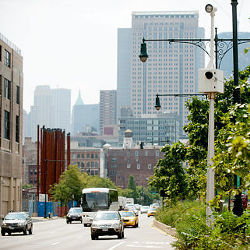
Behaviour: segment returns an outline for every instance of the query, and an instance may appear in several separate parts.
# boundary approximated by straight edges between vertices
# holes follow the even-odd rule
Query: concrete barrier
[[[174,227],[173,229],[172,227],[160,222],[156,220],[153,221],[153,226],[154,226],[159,229],[170,235],[174,237],[177,237],[177,233]]]

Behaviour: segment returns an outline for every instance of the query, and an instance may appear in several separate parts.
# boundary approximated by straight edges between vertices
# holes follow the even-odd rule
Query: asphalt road
[[[44,249],[48,250],[53,249],[71,249],[78,250],[76,249],[93,250],[91,249],[100,250],[116,250],[161,249],[173,249],[170,244],[174,241],[173,237],[169,236],[157,229],[152,227],[153,216],[149,218],[144,214],[139,216],[139,228],[125,228],[125,239],[118,239],[117,236],[102,236],[97,240],[91,240],[90,235],[90,227],[85,227],[81,224],[77,222],[73,222],[72,224],[66,224],[66,220],[61,218],[39,222],[35,222],[33,226],[33,235],[24,235],[20,233],[14,233],[10,236],[0,236],[0,249],[10,250],[15,249],[22,250],[33,249]]]

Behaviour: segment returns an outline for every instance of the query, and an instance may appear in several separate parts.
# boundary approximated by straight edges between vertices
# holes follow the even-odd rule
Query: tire
[[[27,235],[27,228],[25,228],[23,232],[24,235]]]
[[[118,237],[118,239],[122,239],[123,233],[121,232],[123,231],[119,232]]]
[[[72,224],[72,221],[70,221],[70,224]]]
[[[98,235],[91,234],[91,239],[93,240],[97,240],[98,239]]]
[[[122,238],[126,237],[124,235],[124,230],[122,233]]]
[[[8,235],[11,236],[11,232],[8,232]]]
[[[84,227],[87,227],[89,225],[85,223],[84,222]]]
[[[69,221],[67,219],[66,223],[69,224]]]
[[[5,231],[2,230],[1,233],[2,236],[5,236]]]
[[[31,226],[32,227],[28,230],[30,235],[33,233],[33,227]]]

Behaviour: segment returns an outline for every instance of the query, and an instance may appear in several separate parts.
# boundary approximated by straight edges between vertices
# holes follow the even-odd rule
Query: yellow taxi
[[[150,207],[150,208],[147,213],[147,215],[148,217],[153,216],[156,214],[157,210],[157,208],[155,207]]]
[[[136,216],[135,212],[130,210],[126,210],[128,211],[120,211],[120,214],[124,222],[124,225],[125,227],[128,226],[138,227],[138,216]]]

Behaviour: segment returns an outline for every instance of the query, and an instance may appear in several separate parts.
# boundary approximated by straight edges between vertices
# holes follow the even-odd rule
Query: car
[[[150,205],[150,208],[159,208],[160,207],[159,203],[154,203]]]
[[[142,213],[140,214],[147,213],[149,209],[149,206],[142,206],[140,212]]]
[[[70,208],[70,209],[67,215],[66,216],[66,223],[68,224],[73,222],[71,221],[80,221],[82,224],[82,208],[80,207],[73,207],[75,208]]]
[[[138,210],[140,210],[140,205],[138,204],[134,204],[135,208]]]
[[[117,235],[119,239],[125,238],[124,237],[124,223],[119,212],[117,211],[98,211],[95,216],[92,223],[91,228],[91,239],[94,240],[98,239],[99,236],[110,235]]]
[[[138,216],[138,211],[135,207],[134,204],[126,204],[125,209],[126,210],[134,211],[137,216]]]
[[[138,227],[138,216],[135,216],[137,215],[133,212],[135,211],[131,211],[127,210],[128,211],[120,211],[120,214],[124,222],[124,225],[125,227],[128,226]]]
[[[148,210],[147,215],[148,217],[153,216],[156,214],[157,208],[153,207],[152,207]]]
[[[31,218],[28,213],[24,212],[11,212],[7,214],[3,220],[1,228],[1,235],[5,237],[5,233],[8,233],[8,235],[11,235],[11,233],[18,232],[23,232],[24,235],[27,235],[27,233],[32,234],[33,230],[33,223]]]

